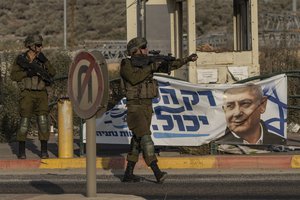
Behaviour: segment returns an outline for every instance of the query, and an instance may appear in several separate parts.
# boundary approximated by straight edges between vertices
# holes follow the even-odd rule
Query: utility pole
[[[295,12],[296,14],[297,10],[297,0],[293,0],[293,5],[292,9],[293,7],[293,12]]]
[[[67,5],[65,4],[67,4],[66,0],[64,0],[64,48],[66,51],[67,47],[67,14],[66,16]]]
[[[137,0],[137,18],[138,16],[137,23],[137,35],[138,37],[142,37],[146,38],[146,1],[148,0]]]
[[[2,104],[3,100],[2,90],[3,84],[1,70],[0,71],[0,111],[3,112],[1,110],[3,106]]]
[[[75,12],[76,0],[71,0],[71,31],[70,44],[72,45],[70,45],[72,49],[74,48],[75,44]]]

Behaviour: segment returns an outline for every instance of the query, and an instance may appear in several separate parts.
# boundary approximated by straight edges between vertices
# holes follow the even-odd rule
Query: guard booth
[[[232,47],[230,50],[221,52],[212,50],[207,51],[200,47],[197,39],[196,28],[196,12],[206,12],[205,7],[196,7],[197,0],[126,0],[127,14],[127,41],[137,36],[147,37],[149,50],[155,49],[160,50],[162,54],[170,53],[175,57],[179,58],[196,52],[199,58],[195,64],[191,62],[186,66],[175,71],[172,75],[178,78],[194,83],[228,83],[233,82],[260,74],[259,62],[258,43],[258,17],[257,0],[237,0],[227,1],[232,4]]]

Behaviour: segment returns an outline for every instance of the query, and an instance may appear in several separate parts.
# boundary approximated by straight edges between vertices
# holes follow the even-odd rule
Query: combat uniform
[[[127,122],[129,129],[133,132],[133,137],[131,141],[131,150],[127,156],[127,160],[130,161],[137,162],[140,150],[142,150],[145,161],[149,166],[153,161],[158,161],[154,153],[154,146],[153,142],[151,138],[151,132],[150,128],[152,115],[153,112],[152,107],[152,99],[158,97],[158,83],[153,77],[153,72],[157,72],[161,69],[153,70],[157,68],[155,62],[147,66],[140,67],[132,66],[130,58],[125,58],[121,63],[121,75],[124,81],[126,90],[127,106]],[[184,59],[179,59],[170,63],[170,69],[173,70],[177,69],[188,62],[186,58]]]
[[[48,116],[49,112],[48,101],[48,96],[47,92],[46,87],[49,86],[49,82],[44,81],[39,75],[34,72],[29,73],[27,69],[19,62],[19,59],[23,58],[25,63],[34,63],[38,66],[42,68],[48,73],[50,77],[54,76],[56,72],[54,67],[50,63],[46,57],[42,53],[31,61],[28,56],[28,51],[27,51],[19,55],[18,55],[12,67],[11,74],[11,79],[17,82],[21,92],[19,102],[19,112],[21,117],[19,129],[17,131],[17,139],[19,142],[19,158],[24,159],[26,158],[25,151],[25,144],[28,128],[30,124],[30,120],[32,116],[37,116],[37,122],[39,131],[38,133],[39,139],[41,142],[41,157],[46,158],[48,157],[47,148],[47,142],[49,138],[49,129]]]
[[[190,61],[192,61],[190,57],[182,59],[178,59],[174,61],[166,63],[157,63],[153,62],[143,66],[135,66],[132,62],[131,58],[126,58],[121,61],[121,66],[120,73],[124,82],[127,101],[127,123],[130,130],[132,131],[133,135],[130,146],[130,151],[127,156],[127,160],[128,162],[123,181],[128,182],[135,182],[141,180],[134,175],[133,174],[133,169],[141,151],[143,153],[143,157],[147,165],[151,167],[158,182],[163,182],[166,176],[167,172],[161,172],[157,164],[157,158],[154,149],[154,144],[151,137],[151,132],[150,128],[153,111],[152,108],[152,99],[158,97],[158,83],[153,77],[153,73],[158,72],[162,72],[166,73],[179,68]],[[148,43],[144,38],[135,38],[129,41],[127,48],[129,52],[132,48],[135,51]],[[144,55],[134,55],[137,56],[146,56]],[[194,53],[193,56],[197,56]]]

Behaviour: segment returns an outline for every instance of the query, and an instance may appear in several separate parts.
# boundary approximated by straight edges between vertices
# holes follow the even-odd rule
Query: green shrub
[[[1,85],[2,106],[0,114],[0,120],[1,124],[0,133],[2,140],[2,142],[9,142],[13,140],[17,127],[19,117],[18,110],[18,97],[19,91],[17,87],[10,81],[6,82]]]
[[[1,136],[0,140],[3,140],[1,142],[9,142],[13,141],[14,138],[15,140],[16,130],[15,121],[12,120],[14,119],[10,119],[9,115],[6,113],[3,117],[1,121],[1,132],[0,132],[2,136]],[[13,123],[13,127],[12,125]]]

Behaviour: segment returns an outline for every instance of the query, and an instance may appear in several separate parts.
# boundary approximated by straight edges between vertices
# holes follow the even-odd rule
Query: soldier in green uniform
[[[143,153],[143,157],[147,165],[151,167],[158,183],[162,183],[166,179],[167,173],[160,170],[157,163],[158,161],[155,154],[154,148],[154,144],[152,140],[150,127],[153,110],[152,109],[152,99],[158,96],[158,86],[157,82],[153,77],[153,73],[160,72],[168,73],[172,70],[177,69],[191,61],[196,61],[198,57],[195,53],[183,59],[179,59],[166,63],[151,62],[143,66],[137,66],[132,63],[132,57],[137,56],[144,57],[148,56],[147,39],[138,37],[130,40],[127,45],[127,49],[129,57],[121,61],[121,66],[120,73],[124,82],[127,101],[127,121],[129,129],[132,131],[133,135],[131,142],[130,151],[127,156],[127,165],[123,179],[123,182],[137,182],[141,181],[140,177],[134,175],[133,171],[141,151]]]
[[[21,91],[19,103],[20,109],[20,118],[21,116],[19,127],[17,131],[17,139],[19,146],[18,159],[26,159],[25,148],[25,143],[31,117],[35,115],[37,117],[37,121],[39,132],[39,139],[41,143],[41,158],[47,158],[49,157],[47,149],[47,145],[49,137],[49,123],[48,116],[49,112],[48,103],[48,96],[46,88],[52,84],[52,79],[56,72],[54,67],[50,63],[49,61],[41,51],[43,46],[42,47],[43,37],[37,34],[33,34],[26,37],[24,44],[28,50],[18,55],[12,67],[11,74],[11,78],[14,82],[16,80]]]

